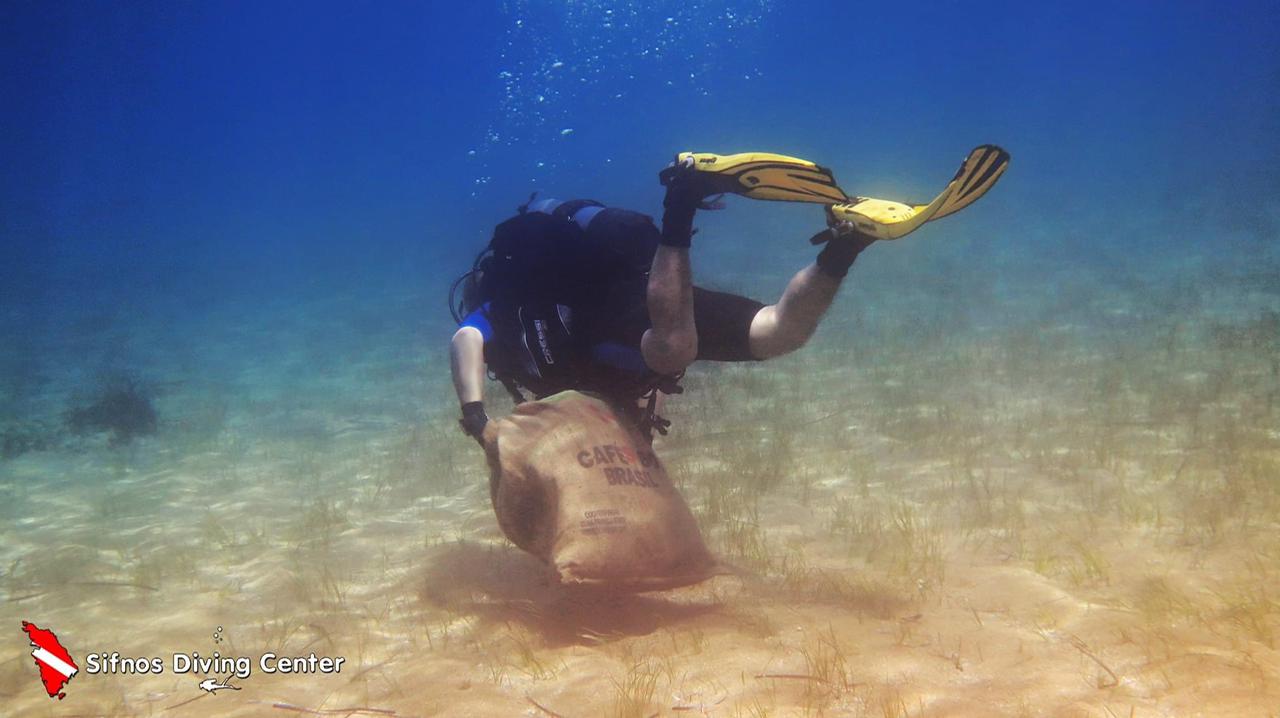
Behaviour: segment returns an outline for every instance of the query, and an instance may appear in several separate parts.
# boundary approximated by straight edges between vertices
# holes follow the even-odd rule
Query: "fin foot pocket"
[[[709,153],[683,152],[677,155],[674,166],[696,174],[718,193],[735,193],[752,199],[830,204],[849,201],[849,196],[837,185],[831,170],[806,160],[774,153],[752,152],[724,155]]]

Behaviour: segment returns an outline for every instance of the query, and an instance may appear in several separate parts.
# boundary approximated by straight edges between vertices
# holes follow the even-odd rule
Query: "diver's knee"
[[[651,328],[643,335],[641,345],[643,358],[650,369],[661,374],[673,374],[684,370],[697,358],[698,344],[696,332],[668,332],[660,335]]]
[[[787,336],[784,340],[782,353],[785,354],[793,352],[805,346],[814,333],[812,328],[807,330],[796,332]]]
[[[776,305],[770,305],[761,309],[752,321],[749,331],[749,345],[752,356],[761,360],[775,358],[792,352],[805,345],[816,329],[816,325],[806,322],[796,322],[794,318],[781,316]]]
[[[793,352],[801,348],[807,343],[813,332],[793,329],[785,329],[776,325],[767,335],[753,336],[751,343],[751,352],[755,359],[766,360],[782,356]]]
[[[683,332],[669,338],[665,353],[670,363],[670,368],[666,369],[663,373],[672,373],[685,370],[695,360],[698,352],[698,340],[695,332]]]

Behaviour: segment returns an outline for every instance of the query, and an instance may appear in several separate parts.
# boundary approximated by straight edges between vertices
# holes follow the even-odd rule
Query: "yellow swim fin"
[[[971,151],[950,183],[933,201],[926,205],[910,204],[887,200],[858,197],[847,203],[836,203],[828,208],[828,219],[831,226],[844,221],[852,222],[860,232],[882,239],[896,239],[907,235],[926,223],[954,213],[970,205],[990,190],[1007,169],[1010,159],[1009,153],[996,145],[982,145]]]
[[[773,153],[753,152],[725,155],[706,153],[683,152],[676,156],[676,165],[696,171],[715,193],[736,193],[753,199],[804,202],[823,204],[846,203],[851,200],[838,185],[829,169],[802,159]]]

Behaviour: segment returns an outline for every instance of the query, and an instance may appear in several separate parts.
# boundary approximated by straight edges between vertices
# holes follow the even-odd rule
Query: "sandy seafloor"
[[[692,506],[713,549],[740,572],[689,589],[631,597],[580,597],[554,586],[538,563],[512,547],[495,527],[481,454],[455,427],[438,287],[349,286],[294,303],[223,302],[195,325],[118,313],[67,318],[58,343],[18,343],[5,350],[6,381],[25,386],[6,421],[52,421],[93,381],[74,360],[113,342],[128,349],[128,369],[151,388],[160,422],[157,434],[115,447],[102,436],[71,438],[0,462],[0,712],[5,715],[790,716],[1267,716],[1280,709],[1280,283],[1273,238],[1126,266],[1103,257],[1008,258],[959,273],[959,258],[913,266],[946,243],[941,233],[868,251],[821,332],[804,351],[771,364],[695,368],[671,410],[676,430],[657,447]],[[59,703],[43,695],[19,621],[54,629],[78,661],[96,650],[167,658],[174,652],[344,656],[339,675],[253,675],[236,692],[200,693],[197,675],[76,676]],[[721,284],[767,295],[786,277],[770,269]],[[729,255],[722,267],[747,266],[759,258]],[[493,413],[508,405],[493,386]],[[5,331],[24,321],[16,309]]]

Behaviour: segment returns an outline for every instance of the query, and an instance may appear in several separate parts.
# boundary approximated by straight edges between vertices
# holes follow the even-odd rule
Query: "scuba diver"
[[[800,349],[812,335],[858,255],[877,240],[901,238],[927,222],[963,209],[988,191],[1008,167],[1009,153],[990,144],[973,149],[944,191],[929,204],[911,204],[845,195],[828,169],[802,159],[768,153],[725,155],[684,152],[658,176],[666,191],[660,229],[644,214],[587,200],[529,200],[516,215],[496,227],[492,240],[450,290],[450,308],[459,327],[451,342],[451,368],[464,432],[480,442],[488,417],[483,404],[486,372],[503,384],[517,404],[525,400],[525,390],[538,399],[572,388],[603,396],[651,440],[653,431],[665,435],[669,422],[657,415],[659,394],[680,393],[679,380],[692,361],[760,361]],[[826,205],[827,226],[809,241],[824,245],[813,262],[794,275],[775,304],[694,286],[689,254],[696,211],[719,209],[725,192],[757,199],[808,202]]]

